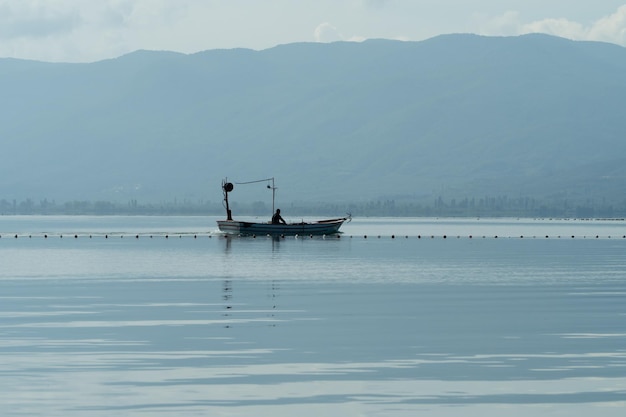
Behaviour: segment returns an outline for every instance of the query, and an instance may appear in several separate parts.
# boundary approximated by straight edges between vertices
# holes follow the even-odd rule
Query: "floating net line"
[[[139,233],[119,232],[76,233],[54,232],[42,233],[0,233],[0,239],[4,240],[13,239],[132,239],[153,239],[157,238],[172,239],[190,238],[195,239],[209,238],[224,239],[298,239],[302,240],[311,239],[333,240],[344,239],[416,239],[420,240],[481,239],[564,239],[626,239],[626,235],[503,235],[451,235],[447,234],[439,235],[432,234],[428,235],[407,235],[393,234],[389,235],[371,234],[347,234],[343,233],[330,235],[248,235],[227,234],[220,232],[143,232]]]

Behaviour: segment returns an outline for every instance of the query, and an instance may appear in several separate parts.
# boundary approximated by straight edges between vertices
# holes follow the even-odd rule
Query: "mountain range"
[[[221,183],[224,178],[236,183],[231,199],[249,201],[270,199],[264,184],[244,186],[237,183],[275,177],[278,202],[338,202],[378,200],[425,201],[493,196],[527,197],[587,202],[601,200],[623,203],[626,180],[626,48],[598,42],[578,42],[550,36],[489,37],[449,34],[418,42],[380,41],[287,44],[260,51],[243,49],[211,50],[188,55],[164,51],[138,51],[115,59],[83,64],[0,59],[0,142],[3,150],[0,166],[0,199],[139,201],[222,201]]]

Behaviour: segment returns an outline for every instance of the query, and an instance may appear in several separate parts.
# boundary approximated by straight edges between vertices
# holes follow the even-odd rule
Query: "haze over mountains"
[[[275,176],[279,201],[325,202],[388,199],[407,201],[506,195],[512,197],[563,198],[585,202],[597,200],[622,202],[626,177],[626,49],[610,44],[571,41],[544,35],[498,38],[469,35],[447,35],[420,42],[373,40],[361,43],[289,44],[262,51],[242,50],[215,50],[189,55],[167,52],[139,51],[119,58],[87,64],[56,64],[0,58],[0,140],[3,148],[0,169],[0,199],[106,200],[110,201],[221,200],[220,180],[246,181]],[[237,187],[230,198],[251,201],[269,198],[262,191]]]

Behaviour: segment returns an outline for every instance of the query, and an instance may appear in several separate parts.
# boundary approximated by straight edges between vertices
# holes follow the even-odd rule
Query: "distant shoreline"
[[[442,217],[459,218],[478,217],[507,218],[556,218],[622,221],[626,219],[626,202],[619,203],[606,201],[602,204],[584,204],[566,200],[487,198],[443,201],[440,197],[431,203],[411,201],[377,200],[362,202],[320,203],[287,202],[280,206],[288,216],[336,216],[350,213],[356,217]],[[54,200],[12,200],[0,199],[0,216],[19,215],[136,215],[219,216],[225,213],[221,202],[195,202],[185,201],[181,202],[141,203],[136,200],[125,202],[78,200],[58,203]],[[235,203],[230,206],[236,216],[271,216],[271,206],[262,202]]]

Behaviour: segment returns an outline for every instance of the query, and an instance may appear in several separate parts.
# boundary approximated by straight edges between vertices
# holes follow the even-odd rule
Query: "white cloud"
[[[405,0],[304,0],[296,2],[288,0],[87,0],[0,0],[0,56],[49,61],[87,62],[120,56],[138,49],[169,50],[190,53],[208,49],[241,47],[264,50],[278,44],[314,40],[318,42],[355,41],[376,38],[421,40],[444,33],[469,32],[491,35],[514,35],[532,32],[542,32],[575,39],[598,40],[626,45],[626,0],[610,0],[615,12],[595,21],[581,20],[593,15],[601,17],[608,7],[597,4],[607,2],[579,2],[576,11],[562,7],[569,0],[527,0],[515,3],[522,9],[504,13],[501,0],[483,0],[469,3],[465,0],[425,0],[420,2]],[[469,22],[467,17],[474,10],[481,10],[482,15]],[[542,19],[550,15],[558,17],[553,19]],[[597,9],[603,9],[599,15]]]
[[[521,26],[520,33],[544,33],[571,39],[584,39],[585,37],[586,28],[582,24],[564,19],[545,19],[540,21],[530,23]]]
[[[563,18],[549,18],[526,23],[521,22],[520,15],[517,11],[509,11],[501,15],[488,19],[483,19],[480,33],[486,35],[515,35],[533,33],[544,33],[575,40],[602,41],[626,46],[626,5],[620,7],[612,14],[586,25]]]
[[[0,39],[8,40],[22,38],[41,38],[62,33],[69,32],[75,28],[80,22],[79,16],[76,10],[62,2],[56,1],[32,0],[13,1],[7,0],[0,0]]]
[[[367,37],[356,35],[347,36],[340,32],[336,27],[329,23],[325,22],[317,26],[314,31],[314,36],[315,42],[323,43],[327,43],[340,41],[357,42],[362,42],[368,39]],[[398,40],[407,40],[404,38],[398,38]]]
[[[601,41],[612,42],[626,46],[626,5],[619,8],[616,12],[595,22],[589,30],[588,33],[588,39]]]
[[[117,0],[82,1],[72,0],[0,0],[0,56],[7,56],[48,61],[93,61],[119,56],[137,49],[178,49],[174,43],[177,37],[171,36],[173,24],[184,24],[192,13],[188,13],[190,5],[194,4],[194,0]]]
[[[314,38],[316,42],[332,42],[345,40],[343,36],[336,27],[326,21],[317,26],[314,31]]]

